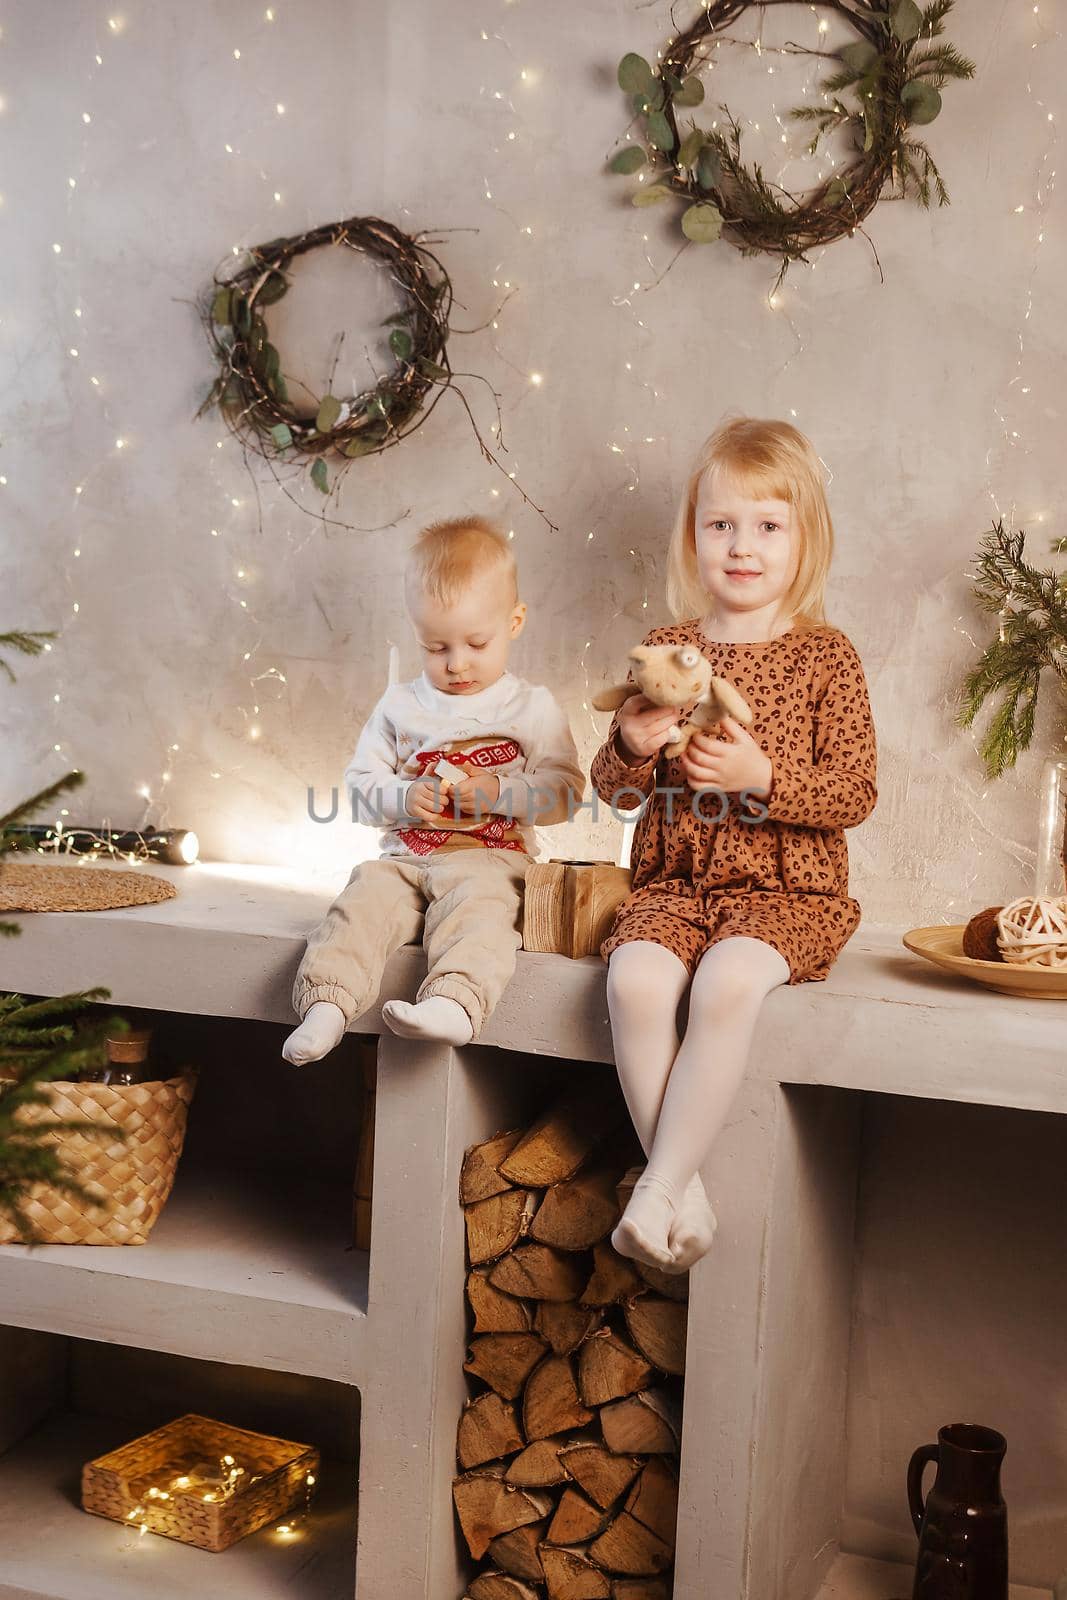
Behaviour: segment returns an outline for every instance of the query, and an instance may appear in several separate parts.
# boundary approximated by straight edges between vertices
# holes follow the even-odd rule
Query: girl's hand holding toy
[[[727,715],[721,721],[720,728],[726,737],[708,732],[698,732],[693,735],[687,749],[680,758],[689,788],[697,792],[713,788],[729,794],[746,790],[765,796],[770,789],[773,769],[771,761],[745,727]]]
[[[619,710],[618,733],[623,753],[630,762],[635,765],[655,755],[675,737],[682,708],[657,705],[644,694],[635,693],[626,700]]]

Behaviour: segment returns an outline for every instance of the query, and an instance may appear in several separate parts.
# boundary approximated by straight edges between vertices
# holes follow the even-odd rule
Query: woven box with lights
[[[189,1413],[83,1466],[82,1505],[86,1511],[216,1553],[277,1518],[308,1508],[319,1470],[319,1452],[311,1446],[244,1430]]]

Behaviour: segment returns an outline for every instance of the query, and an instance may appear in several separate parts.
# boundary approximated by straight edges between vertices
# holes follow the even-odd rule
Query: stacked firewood
[[[566,1096],[526,1131],[509,1131],[467,1151],[461,1178],[469,1263],[466,1295],[474,1323],[465,1369],[477,1387],[459,1419],[454,1502],[464,1537],[479,1570],[465,1588],[468,1600],[670,1600],[678,1487],[677,1471],[687,1320],[687,1279],[640,1267],[615,1252],[608,1240],[637,1171],[627,1169],[636,1149],[605,1109],[605,1089],[597,1082]]]

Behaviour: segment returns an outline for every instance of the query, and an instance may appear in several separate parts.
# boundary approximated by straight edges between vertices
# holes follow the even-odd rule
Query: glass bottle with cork
[[[152,1027],[132,1027],[127,1030],[116,1031],[105,1038],[104,1045],[105,1057],[97,1066],[82,1073],[82,1080],[122,1086],[154,1080],[159,1074],[155,1067],[152,1046]]]

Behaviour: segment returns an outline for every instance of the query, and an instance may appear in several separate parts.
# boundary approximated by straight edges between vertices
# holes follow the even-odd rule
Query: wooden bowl
[[[1067,969],[1041,969],[1022,964],[975,959],[963,955],[962,940],[966,924],[914,928],[903,935],[903,943],[911,951],[943,969],[1009,995],[1035,999],[1067,999]]]

